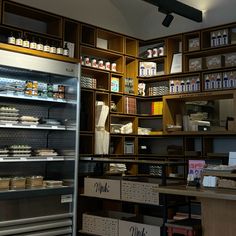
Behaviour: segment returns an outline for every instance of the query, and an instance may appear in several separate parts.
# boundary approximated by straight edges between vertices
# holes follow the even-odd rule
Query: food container
[[[189,59],[189,71],[197,71],[202,69],[202,58],[193,58]]]
[[[91,63],[92,68],[93,67],[97,67],[98,65],[97,64],[97,60],[94,58],[92,58]]]
[[[43,176],[28,176],[30,177],[26,177],[26,188],[39,188],[43,187]]]
[[[104,64],[103,60],[99,59],[101,60],[98,60],[98,68],[103,69],[104,69]]]
[[[11,190],[20,189],[25,189],[26,185],[26,178],[22,177],[13,177],[15,178],[11,178],[10,181],[10,188]]]
[[[157,57],[158,55],[158,49],[157,48],[153,48],[152,51],[152,55],[153,57]]]
[[[62,187],[63,185],[63,181],[55,180],[46,180],[48,181],[44,181],[44,186],[49,188],[53,188]]]
[[[212,69],[221,68],[222,64],[222,56],[220,55],[216,55],[212,56],[206,57],[206,68],[208,69]]]
[[[10,178],[0,178],[0,191],[3,190],[8,190],[9,188],[10,182]]]
[[[152,58],[152,49],[147,49],[147,58]]]
[[[110,70],[110,66],[111,66],[109,61],[108,60],[105,64],[105,68],[106,70]]]
[[[117,66],[116,63],[112,63],[111,65],[111,69],[112,71],[116,71],[117,70],[116,67]]]

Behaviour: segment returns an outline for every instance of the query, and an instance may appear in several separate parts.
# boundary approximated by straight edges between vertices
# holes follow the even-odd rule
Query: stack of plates
[[[9,148],[9,152],[11,157],[27,157],[31,156],[31,147],[27,145],[11,145]]]
[[[7,123],[16,124],[18,123],[19,115],[19,110],[13,107],[2,106],[1,108],[0,106],[0,123]]]
[[[38,122],[39,118],[31,116],[21,116],[20,119],[21,123],[25,125],[36,125],[40,122]]]

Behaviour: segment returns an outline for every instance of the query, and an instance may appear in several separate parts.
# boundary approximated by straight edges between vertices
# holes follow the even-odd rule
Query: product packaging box
[[[119,88],[119,78],[116,77],[112,77],[111,80],[111,92],[119,92],[120,91]]]
[[[119,179],[109,179],[95,178],[91,178],[87,177],[85,178],[84,179],[84,194],[88,196],[103,198],[109,199],[120,200],[121,196],[121,183]]]
[[[147,77],[154,76],[157,74],[157,64],[154,62],[140,62],[139,65],[139,76],[143,77]]]
[[[108,41],[106,39],[98,38],[97,39],[97,47],[100,48],[104,49],[108,49]]]
[[[132,235],[152,236],[160,236],[161,234],[161,227],[163,224],[163,220],[160,218],[148,216],[143,216],[143,219],[134,219],[133,221],[129,220],[119,220],[119,236],[128,236]],[[140,223],[138,222],[141,221]]]
[[[236,53],[227,53],[229,54],[224,54],[225,62],[225,67],[231,67],[236,66]]]
[[[205,58],[206,60],[206,68],[208,69],[212,69],[221,68],[222,66],[222,56],[220,55],[215,55],[213,56],[209,56]]]
[[[103,236],[118,236],[119,234],[119,220],[122,219],[130,218],[136,216],[133,214],[115,211],[104,211],[106,212],[84,213],[83,212],[82,221],[82,231],[86,233]]]
[[[157,205],[159,205],[159,195],[158,190],[159,184],[157,183],[144,182],[140,182],[128,180],[122,180],[121,183],[121,199],[127,201],[141,203]]]
[[[199,38],[192,38],[187,41],[189,42],[188,47],[189,51],[193,51],[200,50],[200,42]]]
[[[202,69],[202,58],[193,58],[189,59],[189,71],[197,71]]]

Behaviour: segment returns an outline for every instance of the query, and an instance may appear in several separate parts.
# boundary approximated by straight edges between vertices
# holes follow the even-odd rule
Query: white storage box
[[[119,220],[119,236],[131,236],[135,235],[156,236],[160,236],[161,234],[161,226],[163,223],[162,219],[148,216],[144,216],[143,221],[142,223],[138,223],[130,221],[123,220]]]
[[[122,180],[121,183],[121,199],[127,201],[141,203],[157,205],[159,205],[159,195],[158,190],[159,184],[157,183],[140,182],[127,180]]]
[[[91,213],[84,213],[82,217],[82,232],[90,233],[92,234],[104,236],[117,236],[119,235],[118,231],[119,227],[119,219],[134,217],[134,214],[123,213],[123,212],[108,211],[98,215],[94,213],[90,214]]]
[[[88,196],[103,198],[109,199],[120,200],[121,196],[121,189],[120,191],[121,185],[121,181],[119,180],[109,179],[91,178],[87,177],[85,178],[84,179],[84,194]]]

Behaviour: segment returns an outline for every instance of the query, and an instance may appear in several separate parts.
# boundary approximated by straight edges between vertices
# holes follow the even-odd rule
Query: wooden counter
[[[236,236],[236,226],[235,222],[236,216],[236,190],[220,189],[189,189],[184,186],[167,186],[165,187],[160,187],[159,190],[160,193],[167,194],[187,196],[191,196],[198,197],[201,201],[202,220],[203,236]]]

